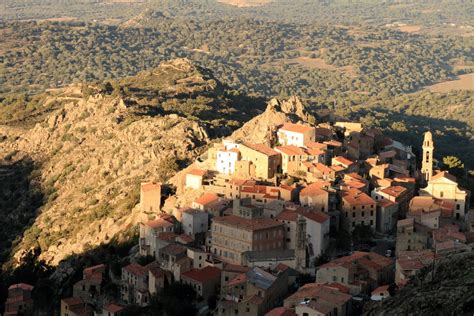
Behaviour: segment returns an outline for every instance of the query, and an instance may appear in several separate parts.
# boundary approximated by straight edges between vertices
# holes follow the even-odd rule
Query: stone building
[[[31,296],[34,287],[28,284],[22,283],[11,285],[8,289],[8,295],[7,299],[5,303],[5,315],[13,316],[14,315],[33,315],[33,300]]]
[[[211,248],[212,253],[222,260],[226,262],[237,264],[241,264],[243,259],[242,254],[247,251],[281,249],[284,247],[284,237],[283,224],[268,218],[263,218],[249,219],[234,215],[220,217],[215,217],[212,223],[211,228],[212,237]]]
[[[318,267],[316,275],[316,282],[321,283],[329,283],[338,282],[350,288],[351,294],[368,293],[380,285],[389,284],[393,281],[393,276],[394,262],[388,258],[372,252],[359,252],[355,251],[352,255],[339,258]]]
[[[142,212],[156,214],[160,211],[161,207],[161,184],[153,182],[147,182],[141,184],[140,199],[140,204]]]
[[[239,147],[241,154],[241,160],[236,163],[236,170],[234,174],[236,178],[247,179],[253,178],[267,180],[273,179],[280,170],[281,172],[281,156],[278,152],[263,144],[242,143]]]
[[[340,192],[342,203],[342,223],[344,228],[348,231],[353,231],[356,225],[362,225],[369,226],[375,230],[376,226],[376,202],[369,196],[360,190],[354,189],[345,190]]]
[[[286,295],[288,291],[288,276],[289,268],[283,265],[277,265],[274,269],[266,270],[256,267],[245,273],[237,275],[224,286],[221,295],[221,299],[218,304],[217,311],[217,315],[221,316],[240,315],[254,315],[258,316],[263,315],[277,305]]]

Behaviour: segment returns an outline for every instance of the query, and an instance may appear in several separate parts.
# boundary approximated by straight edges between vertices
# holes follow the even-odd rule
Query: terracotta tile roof
[[[127,307],[114,303],[111,303],[104,305],[104,310],[105,310],[112,313],[117,313],[125,310],[126,308]]]
[[[27,291],[32,291],[34,287],[28,284],[24,283],[17,283],[19,284],[14,284],[10,286],[9,286],[8,290],[17,289],[21,289]]]
[[[181,234],[177,237],[179,242],[186,244],[188,244],[194,242],[194,240],[192,236],[187,235],[183,233],[184,234]]]
[[[319,267],[320,269],[325,268],[332,268],[340,266],[346,267],[346,268],[350,266],[354,263],[356,263],[360,266],[367,269],[368,268],[379,270],[386,267],[391,265],[393,263],[391,259],[372,252],[361,252],[355,251],[352,255],[339,258],[324,264]]]
[[[137,263],[132,263],[123,268],[123,269],[131,274],[135,275],[136,276],[143,276],[147,274],[148,273],[148,269],[146,267],[142,266]]]
[[[246,273],[243,273],[236,276],[227,283],[226,286],[229,287],[244,283],[245,282],[248,280],[247,275]],[[250,269],[249,270],[250,272]]]
[[[402,194],[407,192],[407,190],[405,187],[401,186],[391,186],[380,190],[380,192],[382,192],[390,196],[392,196],[396,198],[401,196]]]
[[[244,230],[253,231],[270,228],[275,227],[282,226],[283,224],[272,219],[266,218],[248,219],[233,215],[228,215],[230,216],[215,217],[213,221],[217,223],[225,225],[239,228]]]
[[[220,278],[221,272],[222,271],[218,268],[210,266],[200,269],[193,269],[190,271],[183,274],[182,273],[182,277],[196,281],[200,283],[204,283],[208,281],[212,281],[213,279]]]
[[[160,278],[164,277],[165,273],[163,269],[160,268],[159,263],[156,262],[156,264],[150,263],[152,264],[147,265],[147,267],[150,273],[156,278]]]
[[[279,129],[281,130],[293,132],[298,133],[304,133],[312,131],[314,131],[314,127],[307,126],[305,125],[290,123],[286,123]]]
[[[342,143],[338,141],[332,140],[323,142],[325,144],[329,146],[337,147],[341,147],[342,145]]]
[[[205,194],[195,200],[194,202],[201,205],[205,206],[212,203],[216,202],[219,198],[217,194],[213,193],[205,193]]]
[[[299,213],[302,215],[307,218],[319,223],[323,223],[329,220],[330,218],[327,214],[319,211],[314,211],[316,212],[307,212]]]
[[[369,196],[365,193],[359,190],[355,189],[351,189],[346,191],[341,191],[342,199],[352,206],[361,205],[369,205],[373,204],[374,205],[376,204],[374,200]]]
[[[331,168],[321,163],[317,163],[314,165],[316,169],[322,173],[329,173],[334,170],[331,169]]]
[[[388,292],[389,285],[384,285],[380,286],[374,290],[373,290],[371,294],[374,295],[378,295],[382,293]]]
[[[141,186],[141,190],[145,192],[157,190],[161,191],[161,185],[162,184],[153,182],[150,182],[146,183],[142,183]]]
[[[334,282],[326,285],[327,287],[334,288],[338,290],[343,293],[349,294],[350,292],[350,288],[340,283]]]
[[[277,220],[286,221],[296,221],[298,216],[298,214],[296,211],[287,209],[279,213],[276,217]]]
[[[294,145],[284,145],[286,146],[281,146],[275,147],[275,150],[287,155],[292,156],[306,156],[308,155],[308,151],[307,153],[304,148],[298,147]]]
[[[401,252],[398,256],[397,260],[397,264],[401,267],[402,270],[418,270],[432,263],[435,256],[434,252],[430,250],[422,250],[420,251],[409,251]]]
[[[325,143],[315,142],[310,141],[305,143],[305,147],[307,147],[309,149],[314,149],[327,150],[327,146],[329,146]]]
[[[165,219],[161,217],[160,217],[156,219],[148,222],[145,224],[151,228],[155,229],[161,227],[168,227],[173,226],[173,223],[172,223]]]
[[[280,155],[279,154],[279,153],[271,148],[264,144],[258,144],[244,143],[243,145],[251,149],[259,152],[268,156]]]
[[[351,180],[349,181],[344,181],[342,185],[344,185],[351,189],[358,189],[360,190],[366,187],[366,183],[359,181],[355,180]]]
[[[414,218],[406,218],[408,219],[398,220],[397,223],[397,227],[413,226],[414,224]]]
[[[357,180],[362,182],[366,181],[362,176],[355,172],[350,172],[352,173],[348,173],[344,175],[344,179],[348,179]]]
[[[228,263],[224,265],[223,270],[224,271],[230,272],[234,272],[245,273],[249,271],[251,269],[248,267],[239,265],[231,264]]]
[[[316,182],[309,185],[300,191],[300,196],[312,196],[325,195],[330,194],[325,190],[322,188],[325,186],[322,186],[321,182]]]
[[[461,242],[466,242],[466,235],[462,232],[460,232],[459,226],[454,224],[451,224],[432,231],[433,239],[437,242],[443,242],[449,240],[457,240]]]
[[[308,283],[298,289],[298,291],[292,295],[287,299],[298,303],[306,299],[320,299],[334,305],[340,306],[348,302],[352,299],[351,295],[339,291],[339,290],[332,288],[320,283]]]
[[[84,304],[83,300],[81,298],[77,297],[71,297],[67,298],[60,300],[66,304],[66,305],[71,306],[76,305],[80,305]]]
[[[162,253],[174,256],[184,253],[186,253],[186,249],[185,247],[178,244],[168,244],[168,245],[160,249],[160,253]]]
[[[457,180],[455,176],[445,171],[441,172],[439,172],[435,175],[432,177],[431,181],[437,180],[443,178],[445,178],[451,181],[456,182],[457,182]]]
[[[334,166],[334,162],[342,164],[345,166],[350,166],[355,163],[354,162],[342,156],[337,156],[333,158],[332,159],[332,163]]]
[[[442,200],[436,199],[430,196],[416,196],[411,199],[409,205],[409,213],[416,216],[433,212],[434,213],[440,211],[442,217],[452,217],[454,210],[456,204],[454,202],[447,200]]]
[[[326,214],[322,212],[318,211],[305,210],[301,208],[297,210],[293,210],[287,209],[281,212],[277,215],[276,219],[282,221],[291,221],[295,222],[297,219],[299,214],[311,220],[319,223],[323,223],[326,221],[330,219],[330,217]]]
[[[176,233],[172,232],[162,232],[158,234],[158,238],[161,240],[170,242],[174,242],[176,239],[178,235]]]
[[[392,179],[396,182],[403,183],[411,183],[415,184],[416,183],[416,179],[413,177],[403,175],[399,175],[395,177]]]
[[[201,177],[205,176],[208,172],[207,170],[196,169],[192,169],[192,170],[186,173],[189,175],[199,176]]]
[[[296,189],[295,187],[283,184],[280,184],[279,188],[282,190],[293,191]]]
[[[297,316],[297,315],[293,310],[283,307],[278,307],[271,310],[267,313],[266,312],[265,316]]]
[[[376,202],[378,206],[385,208],[393,206],[399,204],[386,199],[383,200],[381,200]]]

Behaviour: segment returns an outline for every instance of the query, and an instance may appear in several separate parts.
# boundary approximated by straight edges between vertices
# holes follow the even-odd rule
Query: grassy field
[[[435,84],[426,88],[432,92],[437,92],[444,93],[455,90],[474,90],[474,73],[469,74],[461,75],[460,74],[459,79],[455,80],[447,81]]]

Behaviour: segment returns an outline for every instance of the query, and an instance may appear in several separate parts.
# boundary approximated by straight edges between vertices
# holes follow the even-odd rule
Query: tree
[[[452,174],[458,177],[463,177],[464,175],[464,164],[458,157],[452,156],[447,156],[443,158],[443,163],[446,169]]]

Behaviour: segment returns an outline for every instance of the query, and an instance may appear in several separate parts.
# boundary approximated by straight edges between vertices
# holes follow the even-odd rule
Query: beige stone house
[[[236,178],[247,179],[253,178],[267,180],[273,179],[281,169],[281,154],[264,144],[260,144],[242,143],[239,147],[241,154],[241,161],[236,162],[234,175]]]
[[[394,262],[388,258],[372,252],[359,252],[355,251],[352,255],[339,258],[318,267],[316,275],[316,282],[321,283],[330,283],[337,282],[349,287],[352,294],[364,293],[368,293],[380,285],[389,284],[393,281],[393,276]]]
[[[212,253],[220,259],[229,263],[238,264],[242,264],[242,253],[246,251],[262,250],[281,249],[284,245],[284,239],[283,224],[268,218],[263,218],[249,219],[234,215],[220,217],[215,217],[211,225],[212,241],[211,247]]]
[[[282,300],[286,295],[288,291],[288,267],[281,265],[277,265],[274,269],[266,270],[256,267],[245,273],[238,275],[227,283],[223,288],[221,295],[221,300],[218,305],[217,310],[217,315],[221,316],[240,315],[253,315],[262,316],[276,305],[278,301]]]
[[[156,214],[160,211],[161,207],[161,184],[153,182],[146,182],[141,184],[140,199],[140,204],[142,212]]]
[[[216,295],[220,286],[221,276],[221,269],[214,267],[208,266],[201,269],[193,269],[188,272],[182,274],[181,279],[182,283],[190,285],[196,291],[197,295],[205,300],[214,295]]]
[[[372,198],[362,191],[355,189],[351,189],[349,190],[340,192],[342,203],[341,203],[343,223],[343,227],[348,231],[352,231],[356,225],[362,225],[369,226],[374,230],[376,227],[376,202]]]

